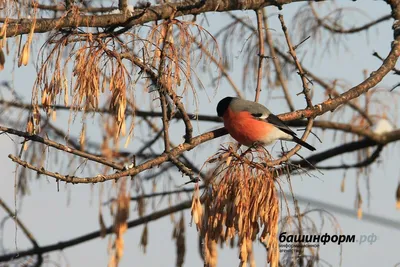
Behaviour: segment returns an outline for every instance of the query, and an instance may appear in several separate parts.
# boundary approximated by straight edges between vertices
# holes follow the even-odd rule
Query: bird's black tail
[[[293,141],[310,150],[311,151],[315,151],[316,149],[314,147],[307,143],[295,136],[293,136]]]

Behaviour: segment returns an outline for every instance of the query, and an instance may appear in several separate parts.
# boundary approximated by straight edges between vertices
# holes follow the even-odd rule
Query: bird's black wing
[[[272,124],[277,127],[284,132],[290,135],[294,136],[298,135],[293,131],[281,120],[278,117],[271,113],[265,118],[265,115],[261,113],[253,113],[252,116],[254,116],[254,117],[265,121]]]

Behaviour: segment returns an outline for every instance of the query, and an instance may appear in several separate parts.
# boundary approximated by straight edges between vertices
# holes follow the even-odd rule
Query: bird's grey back
[[[251,101],[238,98],[233,98],[230,107],[235,111],[247,111],[253,114],[259,114],[268,115],[271,113],[266,107],[261,104]]]

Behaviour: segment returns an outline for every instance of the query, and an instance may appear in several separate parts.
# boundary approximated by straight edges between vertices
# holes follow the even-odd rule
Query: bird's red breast
[[[247,111],[234,112],[229,106],[224,113],[223,118],[225,127],[233,138],[240,143],[247,146],[251,146],[255,142],[257,142],[261,140],[272,131],[274,126],[266,122],[256,119]]]

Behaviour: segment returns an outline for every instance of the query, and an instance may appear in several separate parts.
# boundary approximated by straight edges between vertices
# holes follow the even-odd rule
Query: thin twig
[[[91,110],[86,110],[80,107],[70,107],[62,105],[52,105],[48,107],[53,110],[62,111],[85,112],[91,113],[91,112],[95,113],[106,114],[114,114],[115,112],[108,108],[99,108]],[[149,117],[162,117],[162,112],[150,111],[146,111],[135,108],[135,111],[127,109],[124,115],[128,117],[128,116]],[[16,102],[14,101],[0,100],[0,105],[18,108],[25,109],[29,111],[35,107],[32,104]],[[189,119],[210,121],[217,122],[222,122],[222,119],[216,116],[204,115],[200,115],[191,113],[187,113]],[[179,119],[183,118],[180,113],[174,113],[172,118]],[[41,110],[45,107],[42,105],[37,105]]]
[[[0,126],[0,131],[19,136],[32,141],[41,143],[50,146],[59,150],[85,158],[102,164],[113,168],[118,170],[122,170],[123,166],[117,163],[111,161],[104,158],[98,157],[86,152],[75,149],[48,139],[42,137],[37,135],[31,134],[2,126]]]
[[[172,26],[169,19],[166,23],[162,25],[161,34],[162,45],[158,69],[158,77],[157,84],[161,84],[163,79],[164,79],[165,73],[166,56],[166,52],[168,44],[167,40],[168,40],[170,34],[170,30]],[[169,126],[169,118],[167,108],[167,102],[165,92],[164,90],[157,90],[160,96],[160,100],[162,112],[162,118],[164,138],[164,148],[166,153],[170,150],[169,141],[169,134],[168,130]]]
[[[342,26],[337,24],[338,19],[335,19],[335,24],[331,25],[326,23],[325,22],[326,19],[321,19],[316,11],[312,2],[309,2],[310,8],[311,8],[311,12],[318,23],[318,26],[322,26],[324,29],[328,30],[333,33],[340,34],[349,34],[358,33],[365,30],[369,29],[369,28],[387,20],[391,19],[391,15],[385,15],[364,25],[347,29],[342,28]]]
[[[18,223],[18,225],[23,232],[30,241],[35,248],[39,248],[40,247],[33,235],[28,229],[25,225],[15,214],[1,198],[0,199],[0,205],[8,214],[10,218],[14,220],[17,225]]]
[[[335,166],[317,166],[318,169],[323,170],[333,170],[340,169],[344,170],[354,168],[360,168],[368,166],[375,162],[378,157],[379,157],[383,147],[382,145],[378,145],[378,146],[374,152],[368,157],[362,161],[352,164],[343,164]]]
[[[16,215],[0,197],[0,206],[7,212],[9,216],[19,227],[30,241],[35,249],[41,249],[35,238],[25,225]],[[41,266],[43,262],[43,257],[42,253],[37,253],[38,258],[37,259],[37,263],[36,261],[35,266]],[[17,255],[11,259],[15,259],[18,257],[18,253],[17,251]]]
[[[164,90],[169,96],[180,112],[185,125],[185,134],[184,138],[186,143],[191,143],[192,139],[193,129],[190,119],[180,99],[173,90],[166,85],[160,80],[158,76],[150,67],[146,65],[140,60],[136,57],[130,53],[125,53],[118,55],[122,58],[125,58],[129,60],[149,75],[151,80],[152,80],[153,84],[157,84],[161,87],[160,90]],[[113,50],[112,52],[115,54]]]
[[[326,91],[331,95],[335,97],[337,97],[341,94],[335,90],[334,86],[329,84],[328,83],[324,81],[324,79],[317,76],[311,72],[307,69],[303,67],[303,69],[312,80],[318,84]],[[370,116],[366,113],[364,109],[357,104],[352,101],[347,101],[349,102],[344,103],[357,112],[367,121],[369,125],[373,125],[373,122]],[[277,54],[281,57],[287,62],[293,65],[295,65],[295,63],[290,56],[289,56],[281,51],[276,47],[275,48]]]
[[[193,193],[195,189],[196,188],[181,188],[183,189],[171,190],[172,191],[157,192],[149,194],[144,194],[139,196],[133,197],[131,197],[130,201],[136,201],[140,199],[157,197],[161,196],[165,196],[174,194],[187,193]],[[205,186],[200,184],[199,189],[201,189],[205,188]]]
[[[291,43],[289,35],[284,20],[283,15],[279,14],[278,16],[281,23],[282,29],[284,33],[289,50],[289,52],[292,57],[299,72],[299,74],[301,78],[303,86],[303,93],[305,96],[306,101],[308,108],[312,108],[313,107],[309,94],[310,89],[309,89],[308,85],[308,81],[306,77],[306,73],[304,72],[302,67],[297,57],[296,52]]]
[[[273,44],[273,39],[270,31],[268,28],[268,18],[266,9],[263,9],[263,14],[264,24],[266,35],[266,41],[268,45],[273,63],[275,67],[276,74],[283,91],[286,101],[290,110],[290,111],[294,111],[295,109],[287,84],[287,80],[283,77],[282,68],[279,60],[277,56],[276,55],[275,48]]]
[[[287,175],[288,180],[289,188],[292,198],[294,205],[295,210],[295,214],[297,218],[298,222],[299,235],[303,235],[302,217],[296,196],[295,198],[293,188],[292,186],[291,177],[289,173]],[[299,244],[300,251],[298,252],[300,256],[304,255],[304,247],[301,241]],[[300,267],[304,266],[304,263],[302,258],[300,257],[298,261],[298,263]]]
[[[384,60],[377,52],[374,52],[373,55],[374,56],[381,60],[381,61],[385,61]],[[399,75],[400,75],[400,70],[395,67],[391,70],[393,70],[394,74]]]
[[[173,195],[183,193],[192,193],[194,192],[196,188],[194,187],[190,188],[185,188],[167,191],[150,193],[151,194],[144,194],[133,197],[130,198],[131,201],[137,201],[149,198],[160,197],[161,197],[169,195]],[[114,198],[112,198],[102,204],[104,205],[108,205],[112,202],[116,201],[118,199]],[[199,189],[201,189],[205,188],[205,185],[201,185],[200,184]]]
[[[88,241],[101,237],[104,233],[101,231],[96,231],[71,239],[67,241],[58,242],[50,245],[37,248],[28,249],[28,250],[11,253],[0,256],[0,262],[6,262],[16,258],[17,257],[23,257],[47,253],[58,250],[62,250],[69,247],[75,246]],[[127,228],[133,228],[140,225],[156,220],[176,212],[190,208],[192,204],[192,200],[188,200],[180,203],[176,205],[160,210],[148,215],[132,220],[127,223]],[[114,233],[114,226],[111,226],[106,229],[105,234],[109,234]],[[201,201],[205,201],[202,198]]]
[[[223,76],[227,79],[228,83],[232,86],[232,88],[235,92],[238,97],[243,98],[245,98],[244,97],[241,91],[235,83],[222,63],[218,60],[205,48],[203,44],[198,41],[194,38],[193,37],[193,42],[197,43],[196,44],[202,51],[220,70]]]
[[[180,155],[180,157],[186,162],[184,163],[182,162],[178,159],[174,158],[170,158],[170,160],[181,172],[185,174],[191,178],[191,180],[195,180],[194,176],[194,172],[200,174],[198,175],[204,179],[207,176],[199,170],[184,154]],[[155,132],[159,131],[159,128],[153,123],[149,120],[146,120],[146,121],[151,129]],[[169,139],[169,146],[172,147],[177,147],[172,143]]]
[[[158,132],[154,138],[144,144],[137,152],[137,154],[142,154],[143,152],[154,144],[155,144],[158,139],[163,135],[163,131],[158,131]]]
[[[333,86],[331,86],[324,81],[324,79],[320,78],[305,68],[303,66],[303,69],[308,75],[309,76],[320,85],[330,94],[331,94],[336,97],[340,96],[340,93],[339,93],[335,90]],[[373,125],[373,122],[369,115],[365,113],[365,111],[355,103],[351,101],[345,101],[347,102],[343,103],[347,105],[356,111],[362,116],[366,119],[369,124],[369,125]],[[238,17],[231,13],[228,14],[233,18],[233,19],[247,28],[254,32],[256,32],[256,28],[242,19]],[[275,46],[274,48],[277,54],[288,62],[292,64],[295,64],[293,60],[287,54],[280,51],[278,47]]]
[[[280,22],[281,20],[282,29],[285,35],[286,40],[289,48],[290,53],[295,61],[297,62],[296,64],[300,73],[301,74],[302,73],[302,69],[300,64],[297,60],[296,54],[290,41],[290,39],[282,15],[278,15]],[[280,164],[289,160],[289,158],[296,154],[301,148],[301,145],[297,144],[296,146],[287,153],[281,157],[281,158],[267,163],[268,166],[272,166]],[[304,76],[305,75],[300,75],[302,79],[303,85],[303,93],[304,93],[307,104],[310,109],[312,108],[312,104],[309,96],[309,92],[306,84],[307,82]],[[313,121],[314,121],[313,117],[308,117],[308,121],[306,129],[303,134],[301,139],[304,141],[306,140],[308,136],[312,129]]]
[[[184,174],[190,177],[191,180],[195,180],[194,176],[194,172],[183,163],[174,157],[170,156],[169,159],[179,170],[180,171]]]
[[[167,106],[166,99],[165,95],[161,92],[160,93],[160,98],[163,116],[162,115],[163,128],[164,146],[165,152],[167,152],[170,150],[169,141],[169,132],[168,130],[169,126],[167,110]]]
[[[109,180],[113,180],[128,176],[134,176],[143,171],[150,169],[163,163],[169,160],[170,157],[176,157],[180,155],[186,151],[198,146],[200,144],[228,133],[225,128],[221,128],[203,134],[193,138],[192,143],[183,143],[172,149],[168,153],[164,153],[139,165],[129,169],[125,170],[119,172],[114,174],[104,175],[100,174],[96,176],[92,177],[80,177],[65,175],[48,171],[43,168],[39,168],[32,165],[24,161],[19,158],[12,155],[8,155],[10,159],[19,164],[30,169],[68,183],[93,183],[104,182]]]
[[[257,81],[255,98],[255,102],[258,102],[260,94],[262,81],[262,74],[264,55],[265,51],[264,46],[264,37],[263,22],[262,9],[258,9],[254,12],[256,12],[257,22],[258,37],[259,53],[258,66]]]

